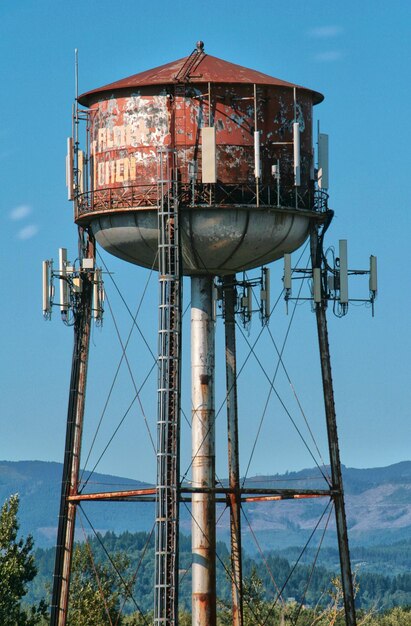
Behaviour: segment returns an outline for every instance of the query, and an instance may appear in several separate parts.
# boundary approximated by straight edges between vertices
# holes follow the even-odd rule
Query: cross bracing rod
[[[154,615],[154,626],[176,626],[178,618],[178,546],[179,524],[179,451],[180,403],[181,317],[181,285],[178,207],[174,178],[173,152],[161,149],[158,156],[158,206],[159,307],[158,366],[157,463],[156,510]]]
[[[74,342],[67,421],[63,470],[54,573],[51,605],[50,626],[63,626],[67,623],[70,577],[74,538],[76,511],[76,502],[69,497],[77,495],[79,476],[81,446],[85,401],[92,307],[92,299],[93,287],[90,275],[85,272],[80,275],[82,286],[74,313]],[[94,241],[88,238],[87,255],[90,259],[94,257]]]

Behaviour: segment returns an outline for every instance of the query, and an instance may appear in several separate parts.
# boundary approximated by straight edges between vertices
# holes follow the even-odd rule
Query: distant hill
[[[390,543],[411,537],[411,460],[385,467],[368,469],[343,468],[344,481],[350,541],[352,545],[369,545]],[[15,492],[20,494],[20,529],[22,534],[32,533],[39,548],[54,545],[57,524],[62,466],[58,463],[37,461],[24,461],[18,462],[0,461],[0,503]],[[261,547],[276,549],[303,544],[327,503],[325,499],[309,500],[287,500],[278,502],[252,503],[245,504],[245,513],[253,531],[257,533]],[[124,531],[151,531],[154,520],[154,503],[127,503],[84,503],[82,507],[96,530],[103,532],[110,530],[120,533]],[[261,487],[325,488],[325,482],[317,469],[311,468],[280,475],[254,477],[247,480],[247,486]],[[87,488],[91,491],[101,491],[150,486],[145,483],[121,477],[94,473]],[[254,553],[256,548],[247,522],[243,520],[244,547]],[[189,510],[181,506],[181,531],[189,535],[191,522]],[[220,520],[218,534],[220,539],[228,539],[229,519],[226,513]],[[86,516],[81,516],[86,532],[90,531]],[[81,539],[82,529],[79,523],[77,535]],[[332,543],[333,537],[331,531],[328,543]]]
[[[19,511],[20,531],[23,535],[30,533],[34,536],[36,547],[46,547],[55,545],[60,498],[62,471],[62,464],[54,462],[30,461],[11,462],[7,461],[0,461],[0,503],[12,494],[18,493],[20,497],[20,507]],[[150,530],[153,524],[152,505],[148,503],[137,504],[131,503],[95,503],[84,503],[83,508],[96,530],[103,532],[110,530],[121,532],[128,530],[133,532]],[[151,485],[142,482],[110,475],[95,473],[87,486],[87,491],[108,491],[143,488]],[[81,540],[82,530],[77,527],[77,537]],[[83,520],[86,530],[89,531],[87,521]],[[89,472],[85,472],[84,481],[89,477]]]
[[[348,529],[351,545],[372,545],[383,544],[411,538],[411,461],[405,461],[386,467],[366,469],[342,468],[344,484]],[[312,500],[272,502],[249,509],[249,517],[253,527],[258,527],[261,532],[259,538],[265,548],[277,549],[281,546],[299,545],[309,529],[313,528],[324,508],[324,501],[319,499]],[[299,488],[324,488],[324,480],[319,478],[319,470],[310,468],[284,475],[263,476],[251,480],[260,486],[266,485]],[[335,529],[333,517],[330,528]]]

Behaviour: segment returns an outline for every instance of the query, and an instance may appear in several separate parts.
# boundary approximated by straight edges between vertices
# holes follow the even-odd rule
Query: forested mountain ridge
[[[330,599],[329,593],[333,587],[333,579],[340,570],[337,551],[326,548],[320,551],[320,557],[313,572],[312,568],[318,550],[313,548],[301,555],[301,548],[291,548],[278,552],[267,552],[263,555],[243,556],[243,574],[246,585],[254,574],[261,583],[262,597],[268,601],[275,598],[279,589],[290,576],[283,595],[285,601],[292,599],[299,603],[303,601],[305,605],[313,607],[319,602],[327,605]],[[411,575],[409,568],[404,568],[404,559],[411,557],[411,541],[392,545],[357,549],[360,559],[354,559],[354,568],[358,590],[356,600],[358,608],[381,612],[394,606],[411,606]],[[106,563],[108,553],[113,560],[120,555],[125,556],[129,564],[128,568],[122,572],[126,577],[132,572],[138,571],[133,593],[136,603],[145,611],[151,611],[153,600],[154,560],[154,533],[123,533],[118,536],[111,532],[103,536],[89,538],[89,547],[95,561]],[[40,601],[52,579],[54,549],[36,550],[35,559],[39,574],[31,585],[27,600],[31,603]],[[187,611],[191,608],[191,539],[181,534],[180,539],[180,606]],[[219,602],[229,602],[230,597],[229,564],[229,552],[225,543],[217,542],[217,585]],[[404,556],[403,563],[396,567],[396,562],[400,553]],[[136,610],[135,606],[129,602],[125,612]],[[355,547],[354,556],[358,553]]]
[[[366,469],[343,468],[348,523],[351,545],[365,545],[390,543],[411,538],[411,461],[405,461],[387,467]],[[60,463],[36,461],[0,461],[0,502],[14,493],[20,493],[20,522],[22,534],[32,533],[37,547],[53,546],[55,538],[60,497],[62,467]],[[246,509],[247,517],[253,528],[258,531],[261,546],[266,549],[282,549],[288,546],[301,545],[326,505],[323,499],[261,503],[250,503]],[[154,520],[152,503],[128,503],[90,503],[83,506],[94,527],[101,532],[150,531]],[[248,479],[246,484],[250,486],[291,487],[298,489],[325,487],[325,482],[317,469],[310,468],[295,472],[290,472],[283,475],[259,476]],[[126,478],[95,473],[86,486],[89,491],[140,488],[148,484]],[[181,512],[182,533],[189,534],[191,521],[189,511],[183,506]],[[228,516],[223,516],[219,526],[220,538],[227,539],[229,525]],[[251,552],[256,551],[248,528],[244,526],[244,547]],[[330,532],[330,543],[334,540]],[[85,473],[85,480],[90,475]]]

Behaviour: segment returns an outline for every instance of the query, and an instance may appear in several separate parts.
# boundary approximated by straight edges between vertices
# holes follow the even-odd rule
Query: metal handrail
[[[94,212],[106,212],[144,208],[158,208],[159,204],[157,183],[151,183],[108,188],[91,191],[76,195],[76,219]],[[226,207],[242,205],[256,207],[256,193],[254,185],[248,183],[228,184],[217,183],[213,185],[197,183],[194,186],[190,183],[179,183],[178,188],[178,202],[181,207],[201,207],[214,205]],[[295,186],[277,194],[277,187],[273,185],[261,185],[259,192],[259,207],[288,207],[322,213],[328,210],[328,194],[321,189],[307,190],[302,194],[296,196]]]

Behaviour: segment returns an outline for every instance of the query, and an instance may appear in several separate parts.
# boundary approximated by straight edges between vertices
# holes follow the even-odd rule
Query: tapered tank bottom
[[[216,275],[223,275],[257,267],[280,258],[287,252],[293,252],[307,239],[310,217],[307,213],[285,208],[267,208],[263,210],[247,207],[240,208],[181,208],[180,227],[183,267],[183,273],[187,275],[203,274]],[[91,219],[91,228],[99,244],[110,253],[124,260],[144,267],[157,269],[157,247],[158,243],[157,210],[142,209],[133,211],[102,214]]]
[[[191,278],[191,361],[192,383],[192,479],[194,488],[213,488],[215,479],[215,416],[214,385],[215,335],[212,311],[212,292],[213,278],[209,276]],[[192,622],[193,626],[216,626],[216,588],[215,575],[216,569],[215,540],[215,496],[211,493],[197,493],[192,496]]]

